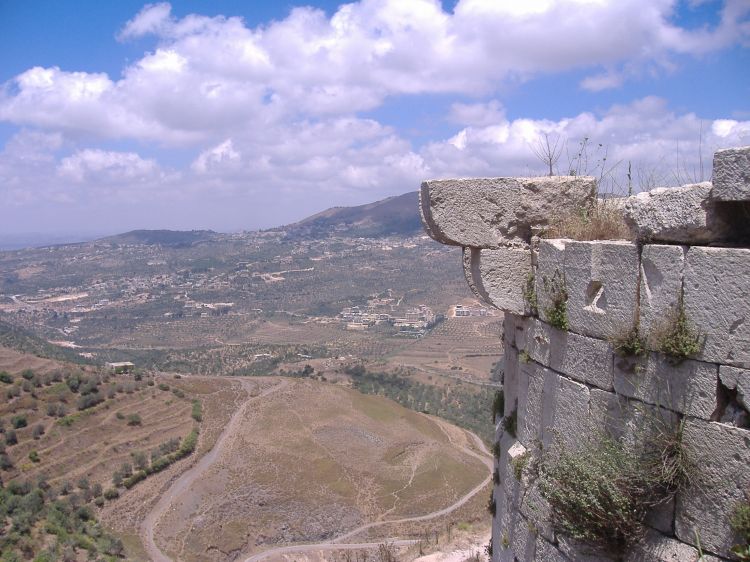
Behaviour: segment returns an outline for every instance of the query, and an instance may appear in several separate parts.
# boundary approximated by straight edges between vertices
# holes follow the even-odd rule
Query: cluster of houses
[[[373,326],[384,324],[392,325],[405,335],[421,336],[436,323],[437,318],[432,309],[425,305],[421,305],[407,309],[401,316],[397,312],[393,314],[395,306],[395,299],[389,298],[382,299],[371,299],[366,306],[356,306],[344,308],[339,315],[348,330],[365,330]]]

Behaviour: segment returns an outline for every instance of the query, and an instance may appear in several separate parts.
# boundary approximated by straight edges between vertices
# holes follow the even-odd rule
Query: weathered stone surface
[[[515,248],[483,249],[465,247],[463,251],[464,270],[467,281],[474,293],[485,301],[504,311],[520,315],[524,314],[525,306],[523,292],[524,285],[531,272],[531,253],[529,248]]]
[[[662,533],[669,535],[674,535],[674,529],[675,501],[673,498],[668,501],[651,509],[647,515],[645,520],[645,524]]]
[[[543,498],[539,489],[539,484],[538,479],[532,479],[522,499],[520,510],[522,514],[535,528],[538,533],[550,541],[554,541],[554,533],[551,522],[551,508],[548,502]]]
[[[598,428],[601,432],[616,437],[623,434],[624,415],[623,411],[627,406],[627,400],[618,396],[613,392],[605,391],[594,388],[590,389],[589,404],[589,414],[592,426]]]
[[[538,250],[537,265],[534,278],[534,290],[538,308],[539,317],[543,320],[548,321],[548,316],[547,312],[552,305],[552,296],[549,290],[549,283],[553,280],[559,280],[564,279],[565,271],[565,250],[566,244],[571,241],[564,239],[554,239],[550,240],[541,240]]]
[[[621,335],[623,331],[632,328],[636,320],[639,257],[637,246],[626,242],[608,241],[578,242],[571,241],[565,245],[565,282],[568,294],[567,311],[570,330],[584,335],[605,339],[610,339]]]
[[[713,166],[713,198],[722,201],[750,201],[750,146],[720,150],[714,153]]]
[[[677,501],[675,527],[676,535],[679,540],[697,546],[697,536],[704,550],[723,557],[728,556],[729,550],[737,540],[730,526],[730,515],[739,503],[747,500],[745,494],[750,488],[750,431],[731,427],[720,423],[689,419],[684,425],[683,442],[695,464],[698,477],[690,488],[678,494]]]
[[[640,334],[645,338],[653,349],[653,342],[649,336],[654,328],[660,327],[663,323],[674,311],[678,305],[682,289],[682,283],[686,248],[682,246],[666,245],[644,245],[641,255],[640,306]]]
[[[746,368],[750,368],[750,248],[691,247],[687,253],[684,281],[684,306],[687,317],[692,324],[705,338],[702,350],[697,359]]]
[[[711,195],[712,184],[707,182],[668,188],[657,188],[647,192],[642,192],[627,199],[624,206],[624,219],[639,241],[650,242],[655,241],[685,243],[704,243],[725,239],[731,234],[731,227],[723,218],[723,214],[717,210]]]
[[[519,381],[518,372],[519,368],[518,357],[518,353],[516,349],[510,346],[504,346],[505,352],[505,363],[503,389],[504,395],[504,416],[508,416],[512,414],[513,410],[517,408],[519,397]]]
[[[518,349],[524,348],[526,344],[526,334],[528,326],[528,322],[529,318],[515,315],[511,313],[505,313],[504,318],[503,331],[506,345],[509,345]]]
[[[624,396],[637,399],[652,405],[661,406],[682,413],[708,420],[716,408],[716,395],[718,375],[718,366],[711,363],[687,360],[675,365],[664,356],[656,352],[637,359],[615,357],[614,380],[615,391]]]
[[[539,536],[537,539],[536,550],[537,560],[547,562],[570,562],[570,559],[568,558],[550,542]]]
[[[526,363],[520,362],[518,372],[517,432],[518,438],[527,448],[532,448],[541,436],[542,411],[544,395],[545,375],[545,369],[534,363]]]
[[[594,547],[575,540],[563,535],[558,535],[558,546],[561,552],[572,562],[615,562],[615,558],[609,556],[604,552]]]
[[[535,551],[537,534],[534,530],[533,525],[519,514],[515,518],[510,540],[512,549],[515,555],[518,560],[531,561],[536,560]]]
[[[508,178],[490,178],[435,180],[422,183],[420,193],[420,208],[423,224],[427,233],[436,240],[445,244],[486,248],[496,248],[512,243],[530,241],[532,227],[547,225],[550,218],[562,212],[571,212],[593,201],[596,188],[596,179],[589,177],[565,177]]]
[[[605,341],[559,330],[534,318],[529,318],[525,350],[532,359],[545,366],[564,374],[577,381],[593,385],[606,390],[613,389],[613,366],[611,345]]]
[[[493,519],[492,530],[492,537],[499,537],[493,540],[499,541],[504,533],[510,519],[509,507],[502,486],[495,486],[493,494],[496,504],[496,514]],[[493,543],[493,562],[513,562],[513,555],[512,550],[500,548]]]
[[[589,433],[592,429],[589,413],[589,387],[558,375],[545,369],[544,403],[542,413],[542,442],[545,449],[556,443],[563,447],[571,449],[580,443],[581,434]]]
[[[688,545],[665,536],[655,531],[649,531],[639,542],[635,544],[624,559],[625,562],[698,562],[700,556],[698,550]]]
[[[719,401],[720,410],[716,414],[714,420],[745,428],[750,427],[750,370],[721,365],[719,369],[719,375],[721,383],[729,392],[726,396],[722,396]],[[731,392],[736,393],[733,397]]]

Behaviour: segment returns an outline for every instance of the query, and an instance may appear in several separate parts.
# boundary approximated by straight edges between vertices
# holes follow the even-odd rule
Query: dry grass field
[[[326,540],[370,522],[421,515],[444,508],[467,493],[487,476],[487,466],[461,449],[474,445],[465,432],[441,421],[404,408],[382,397],[365,396],[345,387],[306,380],[287,380],[286,385],[245,411],[239,427],[212,465],[174,500],[156,527],[156,544],[172,558],[182,560],[232,560],[249,553],[282,544]]]
[[[466,380],[487,381],[493,364],[502,355],[502,346],[500,336],[502,328],[502,317],[457,317],[447,319],[424,337],[386,357],[386,363],[394,366],[409,367],[431,375],[452,375]]]

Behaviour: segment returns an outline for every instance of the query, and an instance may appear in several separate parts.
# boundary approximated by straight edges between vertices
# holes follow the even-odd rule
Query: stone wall
[[[503,376],[505,416],[517,419],[514,435],[500,419],[496,430],[499,482],[494,488],[493,561],[603,560],[609,559],[555,531],[555,517],[542,496],[532,469],[514,470],[520,456],[537,460],[555,447],[573,451],[590,437],[605,433],[618,439],[637,440],[649,413],[683,427],[683,443],[699,475],[671,501],[648,514],[646,535],[626,551],[626,561],[685,561],[734,559],[729,549],[740,540],[731,530],[729,518],[736,505],[750,495],[750,296],[750,147],[716,152],[713,182],[673,188],[661,188],[616,202],[631,230],[632,241],[585,241],[537,238],[552,217],[597,206],[595,179],[584,177],[499,178],[428,181],[421,186],[420,206],[426,232],[442,243],[463,246],[466,279],[476,295],[505,312],[504,329],[505,370]],[[672,325],[680,307],[700,336],[700,351],[679,362],[659,352],[661,335]],[[620,357],[612,345],[636,327],[645,340],[647,351],[639,357]],[[561,325],[558,304],[564,301],[566,329],[554,328]]]

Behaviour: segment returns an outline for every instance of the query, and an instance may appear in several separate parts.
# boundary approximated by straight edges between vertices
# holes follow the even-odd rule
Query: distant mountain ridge
[[[286,231],[289,236],[313,238],[325,237],[336,233],[359,237],[378,237],[392,235],[414,235],[423,232],[418,207],[419,201],[418,192],[414,191],[380,200],[372,203],[350,207],[333,207],[304,219],[296,223],[279,228]]]
[[[211,230],[193,230],[187,231],[167,230],[164,229],[160,230],[135,230],[101,239],[96,242],[101,242],[117,244],[130,244],[159,245],[177,248],[182,247],[188,247],[200,242],[212,240],[221,235]]]

